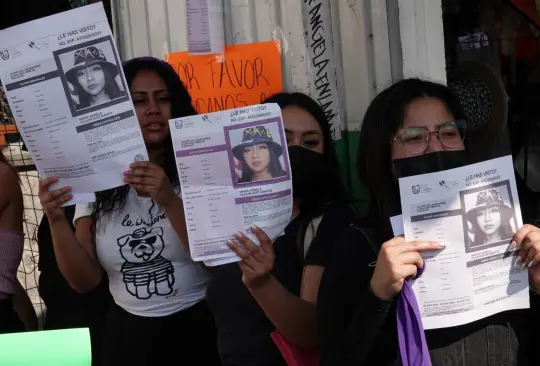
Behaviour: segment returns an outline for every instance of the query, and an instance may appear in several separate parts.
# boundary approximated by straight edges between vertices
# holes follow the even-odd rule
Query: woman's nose
[[[491,221],[491,216],[488,214],[484,216],[485,222],[487,222]]]
[[[428,142],[428,147],[426,151],[426,153],[430,153],[437,152],[445,150],[444,147],[440,141],[437,137],[437,136],[432,135],[429,141]]]

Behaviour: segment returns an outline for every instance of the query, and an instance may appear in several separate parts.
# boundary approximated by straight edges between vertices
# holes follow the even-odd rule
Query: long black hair
[[[142,57],[126,61],[123,66],[124,72],[129,88],[138,73],[145,70],[154,72],[163,79],[167,87],[171,104],[171,112],[172,118],[178,118],[198,114],[192,104],[191,96],[175,71],[168,63],[151,57]],[[110,213],[114,210],[120,210],[125,206],[127,195],[130,189],[129,184],[116,188],[103,191],[97,193],[92,215],[95,225],[104,214]],[[171,136],[169,135],[163,143],[164,147],[164,158],[162,166],[168,179],[172,186],[179,189],[179,179],[174,154]]]
[[[403,126],[406,107],[412,102],[420,98],[433,98],[443,102],[455,120],[465,119],[464,113],[459,101],[452,91],[444,85],[418,79],[405,79],[394,84],[379,94],[371,103],[366,112],[361,129],[357,159],[357,170],[362,183],[369,193],[370,203],[368,214],[380,228],[383,238],[388,239],[393,236],[389,222],[389,216],[394,215],[395,200],[399,200],[399,196],[396,197],[395,183],[392,175],[391,140],[399,128]]]
[[[104,90],[108,97],[112,100],[119,98],[124,95],[124,94],[113,77],[112,76],[107,68],[101,67],[105,79],[105,83]],[[75,82],[73,85],[75,92],[79,99],[79,104],[75,107],[78,109],[82,109],[90,107],[91,105],[92,96],[83,89],[78,80],[75,80]]]
[[[330,203],[349,204],[350,200],[348,193],[343,183],[331,133],[330,124],[321,106],[314,100],[310,97],[302,93],[295,92],[293,93],[279,93],[268,98],[262,103],[275,103],[279,105],[281,109],[288,107],[297,107],[305,111],[313,116],[319,125],[323,135],[324,142],[323,157],[325,166],[326,176],[322,183],[324,187],[319,195],[300,201],[300,213],[298,219],[300,223],[297,241],[300,253],[302,253],[304,237],[308,226],[314,218],[323,214],[326,206]]]
[[[283,176],[286,174],[281,165],[279,159],[273,149],[270,148],[267,143],[261,142],[260,144],[266,145],[269,151],[269,161],[268,170],[272,178],[275,178]],[[245,183],[252,182],[253,178],[253,172],[246,162],[242,154],[240,161],[242,164],[242,174],[239,183]]]

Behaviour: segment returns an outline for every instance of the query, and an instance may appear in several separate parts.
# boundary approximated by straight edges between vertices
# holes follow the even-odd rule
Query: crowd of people
[[[167,120],[196,114],[188,91],[169,64],[149,56],[123,62],[124,72],[149,155],[149,162],[134,162],[125,173],[125,186],[97,193],[95,204],[59,207],[71,199],[70,187],[51,189],[57,178],[49,177],[40,181],[39,196],[45,214],[38,231],[40,255],[40,294],[47,307],[45,329],[90,327],[94,365],[157,365],[173,362],[187,365],[276,366],[287,365],[271,334],[277,333],[300,348],[320,353],[320,366],[396,365],[400,363],[395,300],[407,279],[415,276],[424,265],[421,253],[444,248],[436,242],[408,242],[401,236],[394,237],[389,218],[401,212],[397,180],[413,167],[425,173],[468,165],[465,115],[458,99],[447,86],[417,79],[401,80],[378,95],[369,106],[362,125],[357,161],[357,172],[370,197],[369,211],[361,216],[353,207],[340,175],[327,118],[317,102],[302,93],[280,93],[269,98],[263,103],[276,103],[281,107],[293,179],[293,209],[289,224],[274,242],[260,228],[253,228],[259,244],[240,234],[229,245],[242,261],[210,269],[191,260],[178,175]],[[531,309],[500,313],[466,325],[425,331],[431,362],[437,366],[475,365],[480,366],[539,364],[533,348],[540,323],[537,315],[540,286],[540,229],[530,224],[518,229],[508,243],[520,248],[518,260],[529,270]],[[23,203],[17,173],[0,154],[0,334],[33,329],[24,312],[25,295],[16,275],[23,248]],[[258,140],[238,150],[239,161],[248,161],[255,147],[262,151],[272,150],[272,138]],[[148,245],[158,242],[159,251],[147,251]],[[151,269],[140,259],[152,256]]]

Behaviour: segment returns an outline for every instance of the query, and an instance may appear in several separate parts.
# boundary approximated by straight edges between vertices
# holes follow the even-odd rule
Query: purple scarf
[[[397,315],[397,324],[398,340],[400,361],[402,366],[432,366],[431,362],[418,305],[411,285],[408,280],[405,280],[401,293],[398,295],[396,311]],[[424,267],[419,269],[415,279],[421,276],[425,269],[425,262]]]

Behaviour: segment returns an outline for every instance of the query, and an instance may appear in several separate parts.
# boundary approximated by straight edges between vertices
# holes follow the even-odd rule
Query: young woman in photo
[[[272,242],[261,229],[253,230],[262,245],[258,246],[242,235],[237,235],[238,241],[228,244],[243,261],[217,267],[213,271],[213,277],[207,292],[207,298],[218,328],[218,348],[223,364],[227,366],[286,366],[285,360],[271,338],[271,333],[277,330],[288,340],[301,346],[314,347],[318,346],[316,308],[319,282],[325,267],[326,254],[335,232],[348,225],[356,214],[347,203],[347,196],[343,187],[331,137],[329,123],[319,104],[306,95],[298,93],[282,93],[269,98],[265,103],[276,103],[281,106],[293,178],[293,212],[290,222],[281,235]],[[321,217],[319,225],[315,228],[313,221]]]
[[[243,132],[242,142],[232,149],[234,156],[242,163],[242,175],[238,183],[244,183],[268,180],[286,175],[278,158],[282,155],[282,147],[278,143],[274,141],[270,130],[263,126],[254,127],[246,128]]]
[[[189,252],[184,246],[187,240],[184,212],[168,120],[195,114],[190,95],[172,67],[165,62],[148,56],[124,62],[124,70],[150,160],[133,163],[125,174],[125,186],[97,193],[96,202],[90,205],[77,205],[74,216],[75,234],[59,206],[71,199],[69,186],[49,192],[49,187],[57,178],[49,178],[41,181],[39,196],[49,221],[55,254],[60,270],[72,288],[83,293],[96,289],[107,275],[113,302],[106,317],[103,331],[101,364],[107,366],[163,365],[180,356],[185,364],[219,365],[219,357],[215,348],[216,336],[214,321],[205,301],[205,294],[210,275],[203,266],[192,261]]]
[[[86,48],[76,51],[74,55],[74,66],[65,73],[66,79],[74,88],[73,93],[77,101],[76,108],[78,110],[102,104],[121,97],[125,94],[120,88],[115,80],[118,73],[118,68],[114,63],[108,62],[102,50],[94,46],[91,46]]]
[[[515,213],[509,206],[505,205],[501,195],[496,189],[490,189],[485,191],[478,193],[476,201],[476,206],[467,212],[467,219],[471,224],[474,237],[471,244],[471,247],[481,246],[486,244],[500,242],[512,238],[513,232],[510,221]]]
[[[456,366],[460,365],[493,366],[498,365],[521,366],[537,364],[537,359],[530,363],[530,335],[536,333],[539,325],[531,320],[534,313],[538,311],[538,296],[531,296],[531,310],[518,310],[503,312],[465,325],[424,331],[428,350],[424,351],[419,343],[399,344],[396,298],[408,278],[414,278],[424,265],[421,253],[443,251],[445,246],[432,241],[406,242],[403,236],[394,237],[389,218],[401,213],[398,179],[405,176],[435,172],[467,165],[469,161],[465,149],[465,132],[459,121],[465,118],[458,100],[446,86],[416,79],[406,79],[395,84],[377,96],[367,110],[361,129],[357,164],[360,177],[371,197],[369,217],[370,224],[350,226],[331,241],[332,253],[326,263],[326,268],[321,281],[318,300],[319,330],[322,345],[321,366],[391,366],[400,364],[400,350],[410,349],[417,361],[429,357],[433,366]],[[526,224],[513,235],[512,248],[520,247],[517,262],[528,268],[531,291],[540,291],[540,229]],[[405,332],[415,332],[415,324],[405,324]]]

